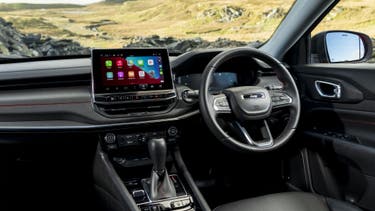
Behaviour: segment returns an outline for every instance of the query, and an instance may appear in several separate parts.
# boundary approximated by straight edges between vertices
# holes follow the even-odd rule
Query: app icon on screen
[[[155,78],[155,70],[151,70],[150,69],[149,74],[151,78]]]
[[[113,80],[113,72],[106,72],[107,81],[108,80]]]
[[[116,61],[116,65],[118,68],[122,68],[123,66],[123,61],[120,59]]]
[[[140,67],[144,66],[144,60],[137,60],[137,61],[138,66],[142,66]]]
[[[143,71],[139,71],[138,74],[140,78],[144,78],[145,76],[145,72]]]
[[[105,63],[106,68],[111,69],[112,67],[112,60],[106,60]]]
[[[124,72],[123,71],[119,71],[117,74],[119,80],[125,79],[124,78]]]
[[[148,59],[147,63],[148,61],[148,66],[153,66],[154,64],[154,60],[152,59]]]
[[[135,78],[135,74],[134,71],[129,71],[128,74],[128,78]]]
[[[128,66],[133,66],[134,65],[134,61],[132,60],[128,60]]]

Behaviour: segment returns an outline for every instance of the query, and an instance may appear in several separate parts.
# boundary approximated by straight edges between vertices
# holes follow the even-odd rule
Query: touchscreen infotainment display
[[[106,93],[139,91],[172,89],[173,87],[171,76],[168,53],[166,49],[96,49],[92,51],[92,65],[94,89],[94,93]]]

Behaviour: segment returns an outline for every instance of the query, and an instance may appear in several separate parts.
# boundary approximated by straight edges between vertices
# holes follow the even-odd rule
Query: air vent
[[[137,103],[117,104],[97,104],[95,105],[97,110],[101,113],[108,115],[114,116],[133,115],[149,115],[154,113],[158,113],[169,110],[174,104],[176,102],[176,98],[166,100],[158,101],[154,101]]]
[[[31,78],[20,80],[10,80],[2,81],[0,86],[0,90],[23,90],[27,89],[46,88],[60,87],[77,86],[81,86],[85,85],[90,86],[90,76],[87,74],[83,74],[81,75],[68,76],[60,77],[51,77],[35,78]]]

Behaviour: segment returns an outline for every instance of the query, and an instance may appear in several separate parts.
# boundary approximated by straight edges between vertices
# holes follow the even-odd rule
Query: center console
[[[138,210],[145,211],[155,211],[172,210],[187,211],[202,210],[196,200],[193,189],[184,172],[185,170],[180,165],[178,159],[175,154],[178,149],[177,143],[180,137],[181,132],[178,125],[172,125],[168,124],[160,125],[154,127],[144,126],[120,130],[106,132],[100,135],[100,143],[99,148],[106,161],[101,160],[96,162],[105,162],[113,168],[114,175],[110,176],[102,176],[104,170],[100,170],[99,176],[96,176],[97,183],[105,183],[116,177],[120,179],[120,184],[114,185],[105,185],[109,192],[114,188],[121,186],[128,192],[128,197],[134,204]],[[93,164],[100,167],[103,164]],[[107,210],[115,210],[112,207]],[[126,210],[132,210],[127,208]]]
[[[179,119],[156,123],[143,123],[130,124],[124,128],[109,128],[105,131],[100,131],[98,135],[99,143],[94,163],[94,184],[105,210],[155,211],[172,210],[184,211],[209,210],[203,198],[194,183],[179,153],[178,144],[181,134]],[[154,115],[166,113],[176,106],[177,98],[170,67],[167,49],[94,49],[92,53],[92,100],[95,111],[109,118]]]
[[[114,117],[118,116],[141,115],[150,115],[165,112],[172,108],[176,101],[176,94],[172,77],[167,49],[96,49],[92,50],[92,88],[93,104],[96,111],[104,115]]]

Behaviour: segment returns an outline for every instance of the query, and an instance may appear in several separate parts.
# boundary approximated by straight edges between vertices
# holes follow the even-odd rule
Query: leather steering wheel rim
[[[274,150],[278,148],[287,142],[291,138],[295,131],[299,120],[301,107],[299,93],[295,81],[285,66],[276,59],[257,49],[246,47],[240,47],[224,51],[213,58],[206,67],[202,75],[202,79],[200,89],[199,101],[201,114],[208,127],[217,139],[229,147],[239,151],[264,152]],[[230,136],[227,132],[225,132],[219,124],[217,118],[212,101],[212,96],[209,92],[209,87],[211,83],[213,74],[223,63],[236,57],[249,57],[260,60],[270,66],[276,73],[278,78],[283,84],[283,92],[287,93],[290,97],[292,101],[288,106],[290,113],[289,119],[283,131],[273,141],[272,145],[270,146],[261,147],[256,145],[243,143]]]

